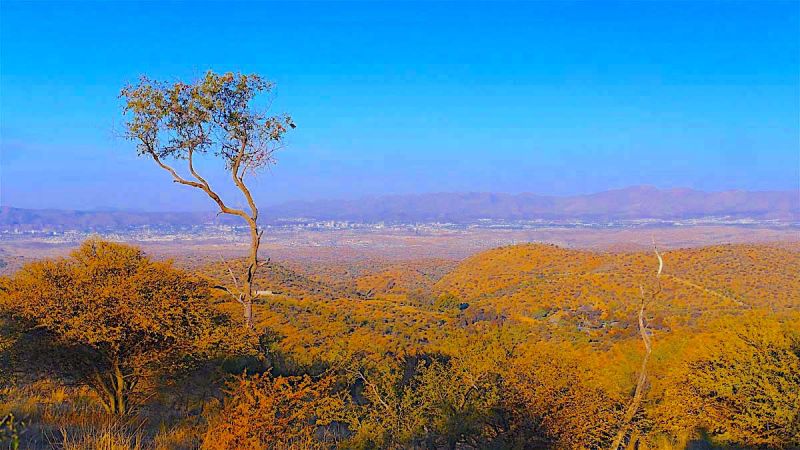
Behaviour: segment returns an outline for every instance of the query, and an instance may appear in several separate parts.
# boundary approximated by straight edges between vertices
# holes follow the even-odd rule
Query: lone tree
[[[142,77],[137,84],[123,88],[120,97],[125,100],[124,113],[128,120],[125,124],[125,137],[136,142],[138,155],[150,157],[178,183],[202,190],[218,205],[219,213],[242,217],[249,227],[250,245],[245,274],[241,283],[234,277],[236,293],[225,288],[242,306],[246,327],[253,326],[252,304],[254,276],[259,266],[258,253],[262,231],[258,225],[259,211],[244,178],[272,164],[274,152],[282,146],[283,138],[288,129],[295,127],[291,117],[284,115],[270,116],[251,105],[258,94],[272,92],[274,85],[255,74],[226,73],[221,75],[208,71],[203,78],[191,84],[180,82],[168,84]],[[249,210],[231,207],[195,168],[195,156],[210,153],[224,162],[226,170],[230,172],[233,183],[246,200]],[[169,160],[186,162],[188,175],[182,175],[169,164]]]

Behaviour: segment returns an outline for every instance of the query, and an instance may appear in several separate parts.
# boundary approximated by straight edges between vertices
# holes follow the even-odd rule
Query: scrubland
[[[250,330],[241,323],[241,309],[226,291],[245,262],[237,259],[201,258],[173,262],[154,260],[133,246],[90,240],[70,255],[31,262],[0,280],[1,340],[0,440],[10,448],[121,449],[247,449],[251,448],[438,449],[611,448],[619,436],[623,448],[795,448],[800,446],[800,249],[795,245],[720,245],[663,251],[662,274],[654,250],[606,251],[574,250],[546,244],[509,245],[479,252],[458,261],[434,257],[346,262],[331,258],[321,265],[270,261],[258,273],[255,324]],[[640,403],[633,403],[646,352],[644,335],[652,349],[644,369]]]

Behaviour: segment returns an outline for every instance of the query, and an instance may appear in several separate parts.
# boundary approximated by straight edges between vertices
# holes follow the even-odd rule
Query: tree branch
[[[239,173],[242,160],[246,152],[247,144],[247,140],[243,140],[238,153],[231,168],[232,177],[234,182],[245,197],[251,210],[251,218],[254,223],[257,222],[258,216],[258,210],[250,191],[243,182],[244,172],[240,175]]]
[[[182,177],[171,167],[165,164],[154,150],[148,144],[148,152],[157,164],[163,169],[169,172],[173,177],[175,182],[197,188],[203,190],[210,198],[216,202],[222,213],[239,216],[250,222],[251,219],[245,211],[228,207],[219,196],[217,193],[212,190],[205,184],[198,182],[188,180]]]
[[[188,152],[188,166],[191,174],[203,185],[204,189],[211,190],[209,183],[202,177],[198,174],[194,168],[193,161],[193,149],[189,147]]]

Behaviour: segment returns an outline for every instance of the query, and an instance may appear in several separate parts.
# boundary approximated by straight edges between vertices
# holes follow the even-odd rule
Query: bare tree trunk
[[[247,260],[247,269],[245,278],[242,282],[240,290],[237,278],[229,268],[238,292],[235,294],[226,289],[243,307],[243,319],[246,327],[251,329],[254,325],[252,304],[254,296],[254,277],[259,265],[258,256],[261,234],[257,224],[258,216],[258,210],[251,193],[243,181],[244,174],[240,173],[242,159],[246,152],[246,141],[241,147],[237,156],[234,161],[230,170],[234,183],[244,195],[250,209],[250,215],[242,209],[228,207],[203,177],[198,174],[193,165],[193,149],[188,149],[188,168],[192,175],[197,181],[186,180],[177,173],[174,169],[163,162],[159,157],[157,152],[150,146],[148,152],[157,164],[172,175],[175,182],[197,188],[203,191],[216,202],[220,210],[220,214],[239,216],[247,222],[250,233],[250,250]]]
[[[642,301],[639,312],[638,319],[640,334],[645,346],[646,351],[641,364],[640,372],[634,395],[624,417],[623,424],[617,434],[611,447],[612,450],[618,450],[629,429],[631,423],[640,406],[646,382],[647,368],[652,349],[650,340],[644,318],[645,305],[644,292],[642,288]]]
[[[247,328],[252,328],[254,324],[252,306],[254,295],[254,282],[255,274],[258,268],[258,251],[260,244],[260,234],[255,220],[250,220],[249,222],[251,240],[250,245],[250,253],[247,262],[247,271],[244,283],[242,295],[243,317]]]
[[[645,346],[645,354],[641,363],[640,372],[633,398],[626,411],[622,424],[615,437],[610,450],[618,450],[623,441],[627,435],[632,422],[636,414],[639,410],[644,391],[646,385],[647,367],[652,350],[652,345],[645,321],[645,314],[646,298],[644,288],[640,285],[641,299],[641,303],[638,315],[638,325],[641,338]],[[659,262],[659,266],[656,276],[656,289],[650,297],[654,300],[661,291],[660,277],[663,269],[663,260],[654,242],[654,250]]]

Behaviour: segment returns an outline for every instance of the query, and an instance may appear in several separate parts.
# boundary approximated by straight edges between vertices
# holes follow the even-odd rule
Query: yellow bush
[[[267,375],[240,376],[230,387],[229,394],[221,411],[212,418],[201,448],[207,450],[264,449],[301,449],[318,448],[323,445],[316,439],[320,426],[328,424],[342,405],[338,398],[330,395],[333,379],[326,377],[314,382],[309,376],[273,378]]]

